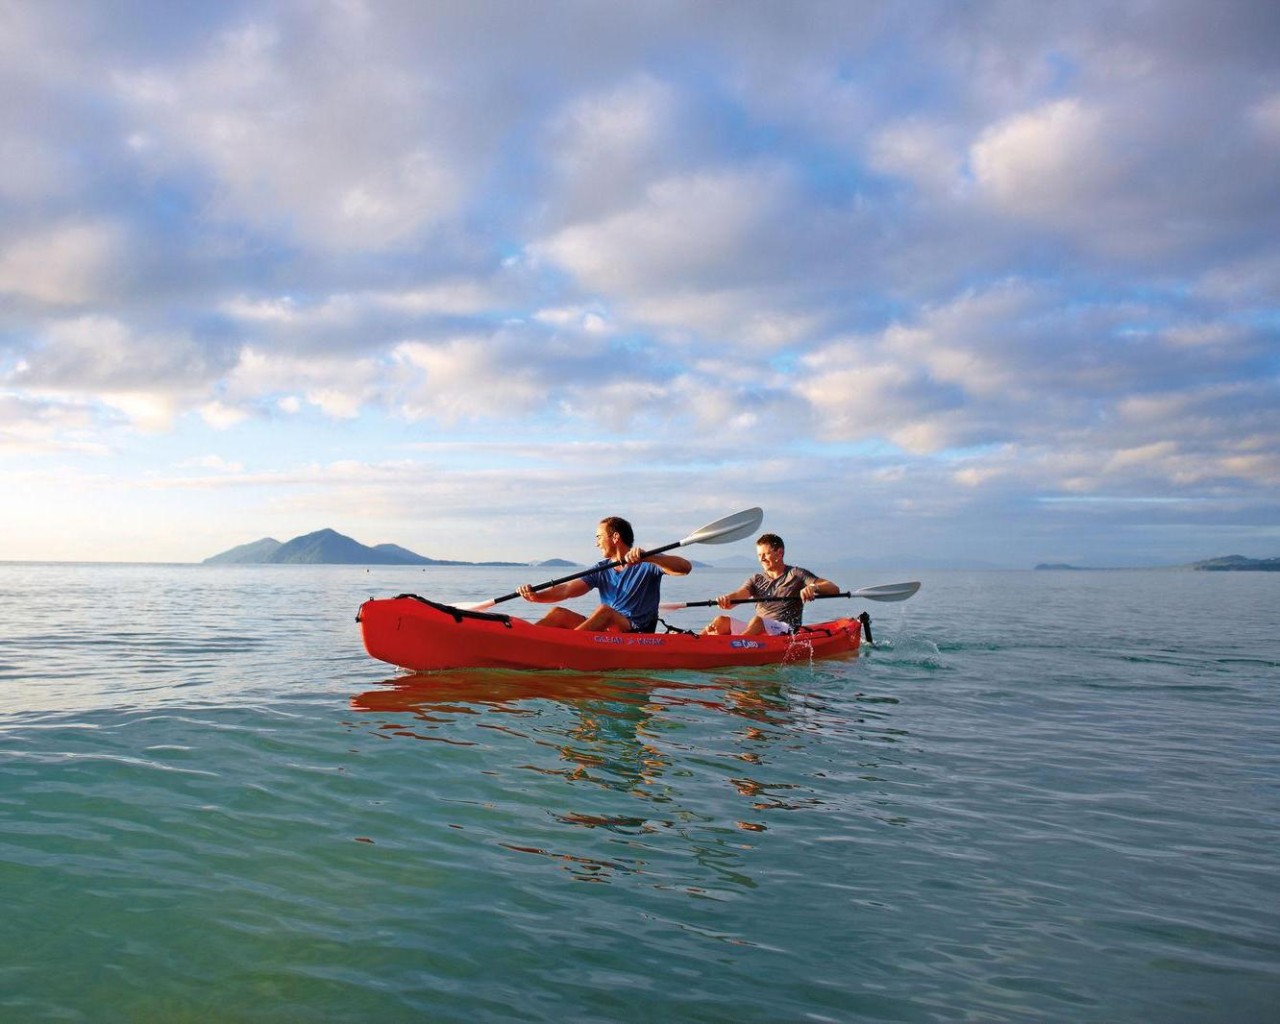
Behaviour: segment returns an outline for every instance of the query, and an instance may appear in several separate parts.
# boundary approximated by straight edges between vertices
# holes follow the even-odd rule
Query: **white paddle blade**
[[[497,602],[493,599],[477,602],[452,602],[452,606],[460,610],[469,611],[483,611],[495,606]]]
[[[707,525],[694,532],[680,542],[680,546],[695,544],[719,544],[732,542],[752,534],[760,525],[763,519],[762,508],[754,507],[739,512]]]
[[[921,582],[911,582],[873,586],[859,589],[852,593],[851,597],[877,601],[893,602],[906,600],[915,594],[921,587]]]

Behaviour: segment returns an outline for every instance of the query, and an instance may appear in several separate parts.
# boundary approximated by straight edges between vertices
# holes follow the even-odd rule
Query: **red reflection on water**
[[[535,673],[512,670],[461,670],[457,671],[398,676],[382,687],[352,697],[352,708],[363,711],[426,712],[433,710],[448,714],[477,713],[470,705],[483,705],[495,711],[519,711],[518,705],[531,701],[548,699],[564,703],[591,701],[644,704],[655,686],[680,687],[688,684],[647,676],[631,676],[614,673]]]

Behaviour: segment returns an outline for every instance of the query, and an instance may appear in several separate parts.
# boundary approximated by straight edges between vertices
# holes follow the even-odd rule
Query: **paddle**
[[[660,547],[646,550],[646,557],[693,544],[721,544],[736,541],[754,532],[759,526],[763,518],[762,508],[754,507],[734,514],[704,526],[683,539]],[[603,566],[597,565],[576,573],[535,585],[531,589],[536,592],[587,576],[601,568],[610,568],[622,565],[622,561],[612,561]],[[472,603],[455,603],[455,607],[466,610],[481,611],[521,596],[517,591],[490,600]]]
[[[894,602],[906,600],[915,594],[921,587],[920,581],[866,587],[852,592],[847,591],[834,594],[818,594],[813,600],[833,598],[858,598],[875,601]],[[705,600],[682,603],[672,602],[659,604],[661,610],[677,610],[686,608],[718,606],[718,600]],[[756,603],[769,598],[747,598],[731,601],[733,605],[741,604]]]

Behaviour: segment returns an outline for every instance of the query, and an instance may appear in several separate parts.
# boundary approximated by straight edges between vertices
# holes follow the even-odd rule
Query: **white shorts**
[[[784,635],[792,632],[791,627],[781,621],[763,616],[761,620],[764,627],[764,632],[768,635]],[[750,620],[744,620],[734,616],[729,616],[732,634],[744,634]]]

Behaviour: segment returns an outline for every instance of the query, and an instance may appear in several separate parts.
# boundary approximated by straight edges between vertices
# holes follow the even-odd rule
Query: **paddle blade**
[[[862,588],[853,592],[850,596],[875,601],[894,602],[906,600],[915,594],[921,587],[921,582],[905,582],[907,583],[888,584]]]
[[[452,602],[452,606],[461,610],[468,611],[484,611],[495,606],[498,602],[494,599],[477,602]]]
[[[762,522],[763,512],[761,508],[756,507],[744,510],[702,527],[679,542],[679,546],[694,544],[719,544],[732,542],[743,538],[755,532]]]

